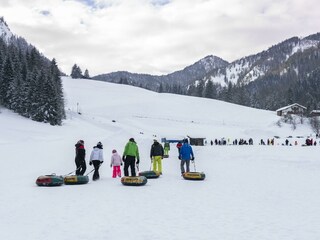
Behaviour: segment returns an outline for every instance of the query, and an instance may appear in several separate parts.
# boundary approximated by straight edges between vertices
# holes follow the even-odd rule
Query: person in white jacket
[[[100,177],[99,172],[99,168],[100,166],[103,162],[104,161],[103,156],[103,146],[101,142],[98,142],[96,146],[93,149],[90,156],[90,160],[89,164],[91,165],[93,164],[95,170],[93,176],[93,181],[98,180]]]
[[[113,152],[112,153],[110,167],[113,167],[113,172],[112,177],[115,178],[118,176],[119,177],[121,177],[121,170],[120,166],[124,165],[123,164],[122,158],[121,157],[117,152],[115,149],[111,151]]]

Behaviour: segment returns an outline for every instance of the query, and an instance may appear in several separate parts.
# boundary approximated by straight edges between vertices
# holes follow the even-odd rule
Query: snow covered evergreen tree
[[[25,41],[20,38],[7,43],[0,37],[0,105],[16,112],[23,116],[30,118],[36,121],[49,123],[52,125],[60,125],[65,117],[64,102],[60,72],[54,59],[51,62],[37,51],[38,50],[30,45],[27,46]]]
[[[75,79],[82,78],[83,78],[82,71],[78,65],[76,64],[74,64],[72,68],[70,76]]]
[[[88,69],[86,69],[84,73],[84,78],[89,79],[90,79],[90,77]]]

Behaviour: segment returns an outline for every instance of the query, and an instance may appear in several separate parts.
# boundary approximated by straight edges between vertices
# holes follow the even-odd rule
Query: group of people
[[[211,146],[215,144],[216,145],[253,145],[253,139],[251,138],[250,137],[248,141],[244,139],[240,138],[238,141],[238,139],[234,139],[231,144],[231,141],[228,137],[227,141],[225,138],[220,139],[222,140],[215,139],[214,142],[212,139],[210,142]]]
[[[130,169],[131,176],[136,176],[136,166],[138,166],[140,162],[139,149],[137,144],[134,139],[135,138],[130,138],[125,146],[122,157],[119,154],[116,149],[113,149],[111,158],[110,167],[113,167],[112,178],[121,177],[121,167],[124,163],[123,172],[124,170],[124,176],[129,176],[129,167]],[[164,147],[154,138],[150,151],[150,157],[152,166],[152,170],[158,172],[162,175],[162,160],[164,156],[168,154],[170,147],[169,143],[165,143]],[[183,143],[177,145],[179,154],[178,157],[181,161],[180,167],[182,175],[186,172],[190,172],[190,161],[194,161],[194,154],[192,148],[189,144],[186,138]],[[91,152],[90,156],[89,165],[93,165],[94,169],[93,177],[92,178],[94,181],[100,179],[99,171],[100,165],[104,162],[103,149],[103,144],[100,142],[98,142]],[[79,140],[75,145],[75,160],[76,168],[75,175],[84,175],[87,168],[85,159],[86,153],[83,140]]]

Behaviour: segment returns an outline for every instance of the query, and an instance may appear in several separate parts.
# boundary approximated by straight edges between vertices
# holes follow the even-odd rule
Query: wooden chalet
[[[307,108],[297,103],[295,103],[288,106],[283,107],[277,110],[276,111],[277,115],[280,116],[293,115],[291,114],[298,115],[304,115],[306,112]]]

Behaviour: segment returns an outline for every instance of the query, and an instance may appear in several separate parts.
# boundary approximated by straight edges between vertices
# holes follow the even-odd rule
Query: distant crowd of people
[[[236,139],[235,139],[231,141],[229,137],[228,139],[223,138],[219,140],[217,139],[209,141],[211,146],[216,145],[253,145],[253,139],[251,138],[247,139],[249,140],[242,139],[244,138]],[[305,146],[315,146],[317,145],[317,141],[312,138],[308,138],[304,141],[306,142],[301,145]],[[275,139],[273,138],[269,139],[266,140],[266,141],[263,139],[260,140],[259,145],[275,145]],[[298,141],[296,139],[295,141],[291,143],[288,138],[282,143],[279,144],[283,145],[288,146],[297,145],[298,145]]]
[[[248,139],[248,141],[244,139],[240,138],[239,140],[237,139],[232,140],[232,144],[231,141],[228,137],[228,139],[223,138],[219,140],[218,139],[212,140],[210,142],[211,146],[214,145],[253,145],[253,139],[251,138]]]

